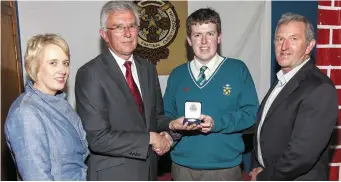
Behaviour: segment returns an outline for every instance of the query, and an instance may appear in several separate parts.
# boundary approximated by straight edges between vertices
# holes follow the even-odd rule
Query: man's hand
[[[203,133],[207,133],[211,131],[214,125],[214,121],[210,116],[206,115],[204,115],[202,114],[199,119],[202,121],[204,121],[199,125],[201,126],[201,130]]]
[[[258,174],[259,173],[264,169],[260,167],[256,167],[258,168],[254,168],[249,174],[251,177],[251,181],[256,181],[256,178]]]
[[[168,133],[164,131],[164,132],[159,133],[160,135],[165,137],[168,141],[170,144],[171,146],[173,144],[173,140],[171,136],[168,134],[170,133]]]
[[[173,131],[178,130],[185,130],[189,131],[192,130],[196,130],[202,127],[200,126],[202,125],[198,125],[194,124],[188,125],[188,123],[187,121],[184,125],[183,121],[184,123],[184,117],[181,117],[177,119],[170,122],[169,125],[169,129]]]
[[[172,145],[173,141],[171,137],[168,133],[164,132],[162,132],[159,134],[154,132],[150,132],[150,143],[148,144],[152,145],[152,149],[159,155],[162,155],[170,150],[170,148]]]

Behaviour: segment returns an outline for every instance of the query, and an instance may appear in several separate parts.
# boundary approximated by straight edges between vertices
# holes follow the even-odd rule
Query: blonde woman
[[[73,180],[82,181],[86,180],[86,175],[87,167],[84,162],[88,154],[87,143],[85,137],[85,133],[80,118],[66,100],[66,94],[61,91],[65,86],[69,73],[70,55],[68,46],[65,40],[54,34],[46,34],[44,35],[37,35],[33,37],[28,41],[27,48],[25,55],[25,68],[30,78],[25,88],[25,92],[20,95],[12,105],[9,111],[5,126],[6,141],[10,149],[18,171],[20,180],[60,180]]]

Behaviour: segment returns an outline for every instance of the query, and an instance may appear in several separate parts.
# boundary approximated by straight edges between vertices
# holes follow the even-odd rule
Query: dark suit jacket
[[[113,56],[108,50],[83,66],[77,71],[75,89],[77,110],[82,120],[91,153],[88,160],[88,180],[104,180],[108,181],[115,180],[156,180],[157,168],[157,158],[156,153],[152,151],[149,145],[149,132],[168,130],[169,119],[163,116],[163,108],[162,97],[158,77],[155,66],[143,59],[134,56],[141,89],[145,112],[145,120],[141,115],[123,74]]]
[[[263,123],[260,135],[260,143],[262,155],[265,166],[262,172],[258,174],[257,180],[328,180],[328,161],[329,163],[328,147],[333,129],[337,121],[338,113],[337,93],[335,87],[329,78],[318,69],[310,60],[298,71],[284,87],[273,102],[269,110]],[[259,109],[257,119],[256,132],[258,127],[265,103],[277,83],[275,83],[264,98]],[[254,157],[253,168],[260,166],[257,160],[257,131],[254,137]]]

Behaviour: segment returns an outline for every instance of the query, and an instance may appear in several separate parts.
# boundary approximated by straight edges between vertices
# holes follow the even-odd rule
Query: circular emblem
[[[154,0],[156,1],[139,1],[135,2],[139,10],[140,24],[140,28],[138,34],[138,51],[141,56],[152,60],[153,62],[168,58],[169,52],[167,48],[175,39],[180,25],[180,21],[175,10],[174,6],[168,1]]]
[[[193,103],[190,107],[190,111],[192,112],[196,112],[197,110],[197,106],[194,104]]]

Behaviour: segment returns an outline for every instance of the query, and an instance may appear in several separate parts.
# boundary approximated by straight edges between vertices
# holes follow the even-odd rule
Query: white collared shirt
[[[279,81],[278,82],[274,89],[273,89],[266,102],[262,113],[261,120],[258,127],[257,132],[257,151],[258,157],[257,155],[258,161],[263,167],[265,167],[264,162],[262,156],[260,145],[260,134],[263,123],[266,116],[270,107],[277,96],[284,87],[297,72],[311,59],[309,57],[308,59],[287,73],[286,74],[281,70],[277,72],[277,77]]]
[[[127,60],[132,62],[131,67],[132,75],[135,82],[138,88],[141,95],[142,100],[143,100],[143,96],[142,94],[140,85],[138,76],[137,71],[136,65],[133,58],[133,55],[131,55],[129,59]],[[126,78],[125,73],[126,75],[126,66],[125,68],[124,63],[127,61],[118,56],[111,50],[109,49],[111,53],[115,59],[121,70],[124,77],[125,78]]]
[[[209,64],[204,65],[199,62],[199,61],[194,58],[194,60],[190,62],[190,67],[193,75],[196,80],[197,80],[200,72],[200,68],[203,66],[207,66],[208,68],[204,71],[206,79],[207,81],[212,75],[218,67],[220,64],[220,63],[225,59],[217,54],[207,63]]]

